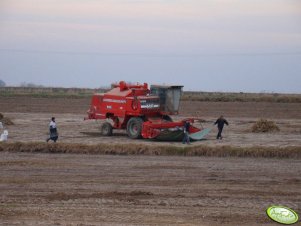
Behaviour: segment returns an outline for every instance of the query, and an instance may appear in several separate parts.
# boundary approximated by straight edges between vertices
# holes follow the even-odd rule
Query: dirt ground
[[[58,154],[1,153],[0,168],[0,215],[1,225],[173,225],[277,225],[266,216],[265,211],[269,206],[275,204],[288,206],[300,213],[301,209],[301,164],[300,160],[232,158],[188,157],[156,156],[117,156]]]
[[[11,153],[2,152],[0,162],[0,225],[276,225],[265,214],[266,208],[271,205],[285,205],[301,213],[301,159],[179,157],[169,156],[113,156],[99,155]],[[213,129],[206,139],[192,144],[247,146],[301,146],[301,103],[230,103],[194,102],[185,101],[181,104],[180,115],[172,118],[198,117],[206,121],[195,125]],[[99,131],[100,122],[84,121],[85,113],[89,106],[89,99],[38,98],[24,97],[0,97],[0,112],[11,119],[16,124],[9,127],[9,142],[24,141],[45,141],[50,117],[55,115],[60,135],[59,142],[85,143],[89,144],[104,143],[143,143],[151,145],[164,144],[178,146],[183,144],[174,142],[159,142],[129,139],[123,131],[115,131],[115,135],[109,138],[100,136]],[[260,117],[275,121],[281,132],[263,134],[255,134],[250,132],[251,125]],[[230,126],[225,128],[223,141],[215,140],[216,129],[212,124],[221,113],[228,119]]]

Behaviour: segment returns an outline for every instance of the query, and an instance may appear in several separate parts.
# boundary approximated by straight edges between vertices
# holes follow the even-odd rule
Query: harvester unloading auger
[[[178,114],[179,104],[183,86],[168,86],[152,85],[149,90],[147,83],[134,85],[125,83],[123,80],[117,84],[112,84],[112,90],[105,93],[97,93],[92,96],[91,105],[88,111],[88,119],[112,119],[112,124],[108,121],[104,122],[101,127],[101,133],[106,136],[111,136],[113,132],[113,129],[125,129],[129,137],[134,139],[141,138],[163,140],[182,140],[184,135],[183,128],[185,121],[189,121],[192,125],[196,119],[190,118],[175,122],[169,116]],[[193,140],[199,140],[209,133],[210,129],[200,129],[191,125],[189,130],[190,138]]]

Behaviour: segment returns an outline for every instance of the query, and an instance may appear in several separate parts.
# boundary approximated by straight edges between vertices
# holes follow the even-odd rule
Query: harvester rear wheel
[[[127,126],[127,133],[130,138],[135,139],[143,137],[141,135],[143,120],[141,118],[135,117],[133,117],[128,121]]]
[[[113,127],[112,126],[109,122],[104,122],[106,123],[103,123],[101,127],[101,131],[102,135],[107,136],[112,136]]]

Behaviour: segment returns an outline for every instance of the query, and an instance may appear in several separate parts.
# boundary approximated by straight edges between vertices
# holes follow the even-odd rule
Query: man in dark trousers
[[[58,134],[56,125],[55,121],[55,117],[53,117],[52,116],[51,121],[49,124],[50,137],[45,141],[48,142],[50,140],[54,140],[52,141],[56,142],[58,138]]]
[[[229,125],[226,119],[223,119],[225,118],[221,115],[216,121],[214,124],[215,125],[217,124],[218,129],[218,133],[216,139],[222,139],[222,133],[224,125],[224,124]]]
[[[187,119],[187,121],[185,121],[184,126],[184,135],[182,143],[185,144],[185,143],[190,144],[189,131],[190,127],[190,123]]]

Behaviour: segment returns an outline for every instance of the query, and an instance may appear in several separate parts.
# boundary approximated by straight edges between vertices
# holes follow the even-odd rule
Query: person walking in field
[[[184,126],[184,135],[182,143],[185,144],[185,143],[190,144],[189,131],[190,127],[190,123],[189,121],[185,121]]]
[[[50,137],[46,140],[47,144],[49,140],[53,140],[55,143],[58,139],[58,135],[57,128],[55,120],[55,117],[52,117],[50,123],[49,122],[49,127]]]
[[[214,124],[215,125],[217,124],[218,129],[218,133],[216,139],[222,139],[222,133],[224,125],[225,123],[228,127],[229,124],[227,120],[223,117],[223,116],[222,114],[216,121]]]

